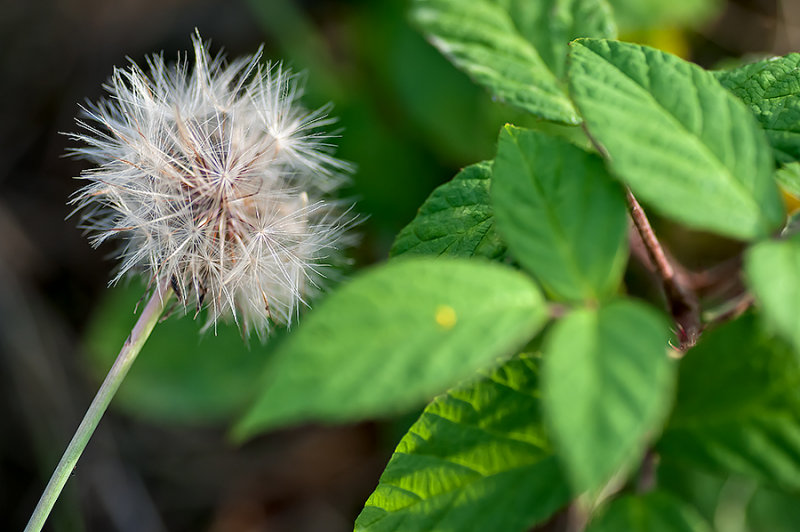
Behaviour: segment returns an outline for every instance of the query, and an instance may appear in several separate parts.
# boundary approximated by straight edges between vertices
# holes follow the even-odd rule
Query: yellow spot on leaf
[[[435,315],[435,320],[438,325],[444,329],[448,330],[453,328],[457,321],[456,311],[451,306],[445,305],[441,305],[437,307]]]

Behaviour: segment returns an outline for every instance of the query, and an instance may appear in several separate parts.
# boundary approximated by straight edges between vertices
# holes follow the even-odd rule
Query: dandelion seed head
[[[329,198],[347,179],[351,167],[333,156],[332,135],[324,129],[335,122],[328,117],[328,106],[311,112],[299,103],[304,88],[301,78],[279,64],[262,63],[261,52],[228,63],[222,55],[212,57],[197,33],[193,38],[193,67],[186,56],[169,66],[160,54],[148,58],[146,70],[133,63],[126,69],[115,69],[106,87],[109,97],[84,107],[78,123],[82,131],[69,135],[83,145],[72,152],[98,165],[79,176],[87,183],[71,198],[95,247],[110,239],[121,239],[120,266],[112,284],[131,272],[143,272],[155,287],[162,280],[169,280],[184,308],[208,308],[208,326],[222,318],[232,317],[246,333],[268,334],[272,324],[289,325],[303,305],[322,288],[327,270],[350,240],[348,231],[354,220],[345,204]]]

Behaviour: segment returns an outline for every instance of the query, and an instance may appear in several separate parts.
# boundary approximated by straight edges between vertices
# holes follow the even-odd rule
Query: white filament
[[[127,69],[115,69],[107,88],[110,97],[84,109],[81,132],[71,136],[85,145],[73,151],[99,165],[80,176],[88,182],[72,199],[95,246],[114,236],[123,239],[120,269],[112,283],[131,271],[145,271],[151,281],[169,279],[185,307],[209,308],[209,324],[231,315],[244,330],[266,336],[272,323],[289,324],[307,298],[318,289],[324,269],[344,241],[352,219],[343,214],[341,204],[326,199],[345,179],[351,168],[331,154],[330,136],[321,129],[333,122],[326,116],[327,108],[309,112],[298,103],[303,91],[299,78],[279,65],[261,63],[261,52],[227,64],[222,56],[211,57],[198,34],[194,36],[194,68],[185,57],[168,66],[160,54],[149,58],[147,72],[133,64]]]

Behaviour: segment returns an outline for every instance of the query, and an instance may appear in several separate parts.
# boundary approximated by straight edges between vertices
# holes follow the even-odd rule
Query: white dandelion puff
[[[194,63],[192,68],[186,56],[167,66],[161,54],[148,58],[146,71],[133,63],[126,69],[115,69],[106,89],[110,97],[83,109],[80,133],[70,135],[84,145],[72,151],[98,165],[79,176],[88,183],[72,198],[95,247],[112,237],[122,239],[119,270],[112,283],[130,272],[144,272],[153,285],[167,279],[185,308],[208,308],[209,325],[224,317],[232,317],[246,333],[267,334],[272,323],[289,325],[303,304],[319,290],[327,266],[337,257],[339,248],[346,244],[353,220],[343,203],[328,199],[349,175],[351,167],[333,156],[327,107],[311,112],[298,103],[304,89],[300,78],[278,64],[262,64],[260,53],[227,63],[222,55],[211,57],[197,33],[193,38]]]

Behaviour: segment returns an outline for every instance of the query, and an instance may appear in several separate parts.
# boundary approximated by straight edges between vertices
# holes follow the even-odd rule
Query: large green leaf
[[[800,490],[800,367],[791,349],[782,342],[765,333],[754,315],[749,314],[704,334],[696,347],[689,351],[680,364],[677,403],[657,449],[667,459],[711,471],[740,473],[762,482]]]
[[[203,315],[196,321],[188,317],[173,316],[156,327],[120,388],[112,404],[112,408],[119,408],[134,416],[165,424],[215,424],[226,422],[252,400],[257,389],[252,374],[259,374],[267,364],[275,338],[266,347],[256,345],[246,346],[236,325],[220,323],[216,331],[200,332],[204,319]],[[133,311],[146,289],[138,282],[112,288],[92,318],[86,336],[86,355],[93,371],[100,380],[113,362],[136,319]]]
[[[586,528],[588,532],[711,532],[711,528],[695,510],[678,499],[664,492],[657,491],[641,495],[628,495],[612,501],[606,510]]]
[[[400,443],[382,476],[376,490],[370,497],[356,523],[356,530],[361,532],[430,531],[444,532],[527,531],[532,526],[546,519],[569,500],[569,490],[548,442],[541,420],[538,393],[538,357],[523,355],[512,360],[472,385],[453,390],[438,398],[428,406]]]
[[[674,364],[668,357],[669,326],[662,316],[645,304],[622,300],[597,309],[582,309],[574,311],[555,325],[545,342],[542,392],[546,417],[557,446],[558,455],[563,460],[575,492],[593,491],[600,487],[617,472],[626,470],[641,460],[647,441],[663,422],[671,403],[674,384]]]
[[[530,340],[547,319],[547,309],[538,288],[529,278],[511,268],[494,263],[473,260],[414,258],[396,260],[362,274],[323,301],[287,339],[279,348],[269,369],[268,382],[255,404],[237,426],[236,433],[240,438],[271,427],[310,421],[340,422],[395,413],[418,405],[474,374],[479,369],[493,366]]]
[[[560,80],[563,74],[567,42],[579,36],[603,37],[615,37],[615,30],[609,7],[604,0],[494,0],[415,0],[412,18],[430,38],[431,42],[457,66],[501,100],[549,120],[574,124],[580,121],[564,91]]]
[[[492,199],[498,226],[515,258],[538,279],[550,296],[571,301],[598,300],[617,292],[627,257],[627,237],[628,221],[625,200],[620,186],[609,176],[600,157],[582,150],[566,141],[537,132],[507,126],[500,134],[498,153],[493,168]]]
[[[421,206],[417,215],[398,235],[392,248],[391,255],[395,256],[403,254],[416,255],[447,255],[459,257],[483,256],[489,258],[497,258],[504,254],[505,246],[495,231],[493,212],[489,197],[489,188],[491,173],[491,162],[482,162],[467,167],[460,172],[449,182],[437,188]]]
[[[607,156],[612,170],[627,183],[638,197],[663,214],[691,227],[715,232],[738,239],[753,239],[765,236],[780,225],[784,217],[783,205],[772,175],[774,163],[766,137],[748,108],[721,86],[711,73],[669,54],[644,46],[605,40],[581,39],[571,44],[569,70],[571,92],[590,133]]]
[[[772,326],[795,347],[796,352],[800,357],[800,235],[795,235],[791,238],[783,241],[764,241],[749,249],[746,256],[745,269],[748,283],[762,307],[765,316]]]
[[[718,80],[752,109],[771,143],[777,161],[784,163],[800,160],[800,54],[794,53],[783,57],[779,57],[750,64],[735,69],[714,72]]]

